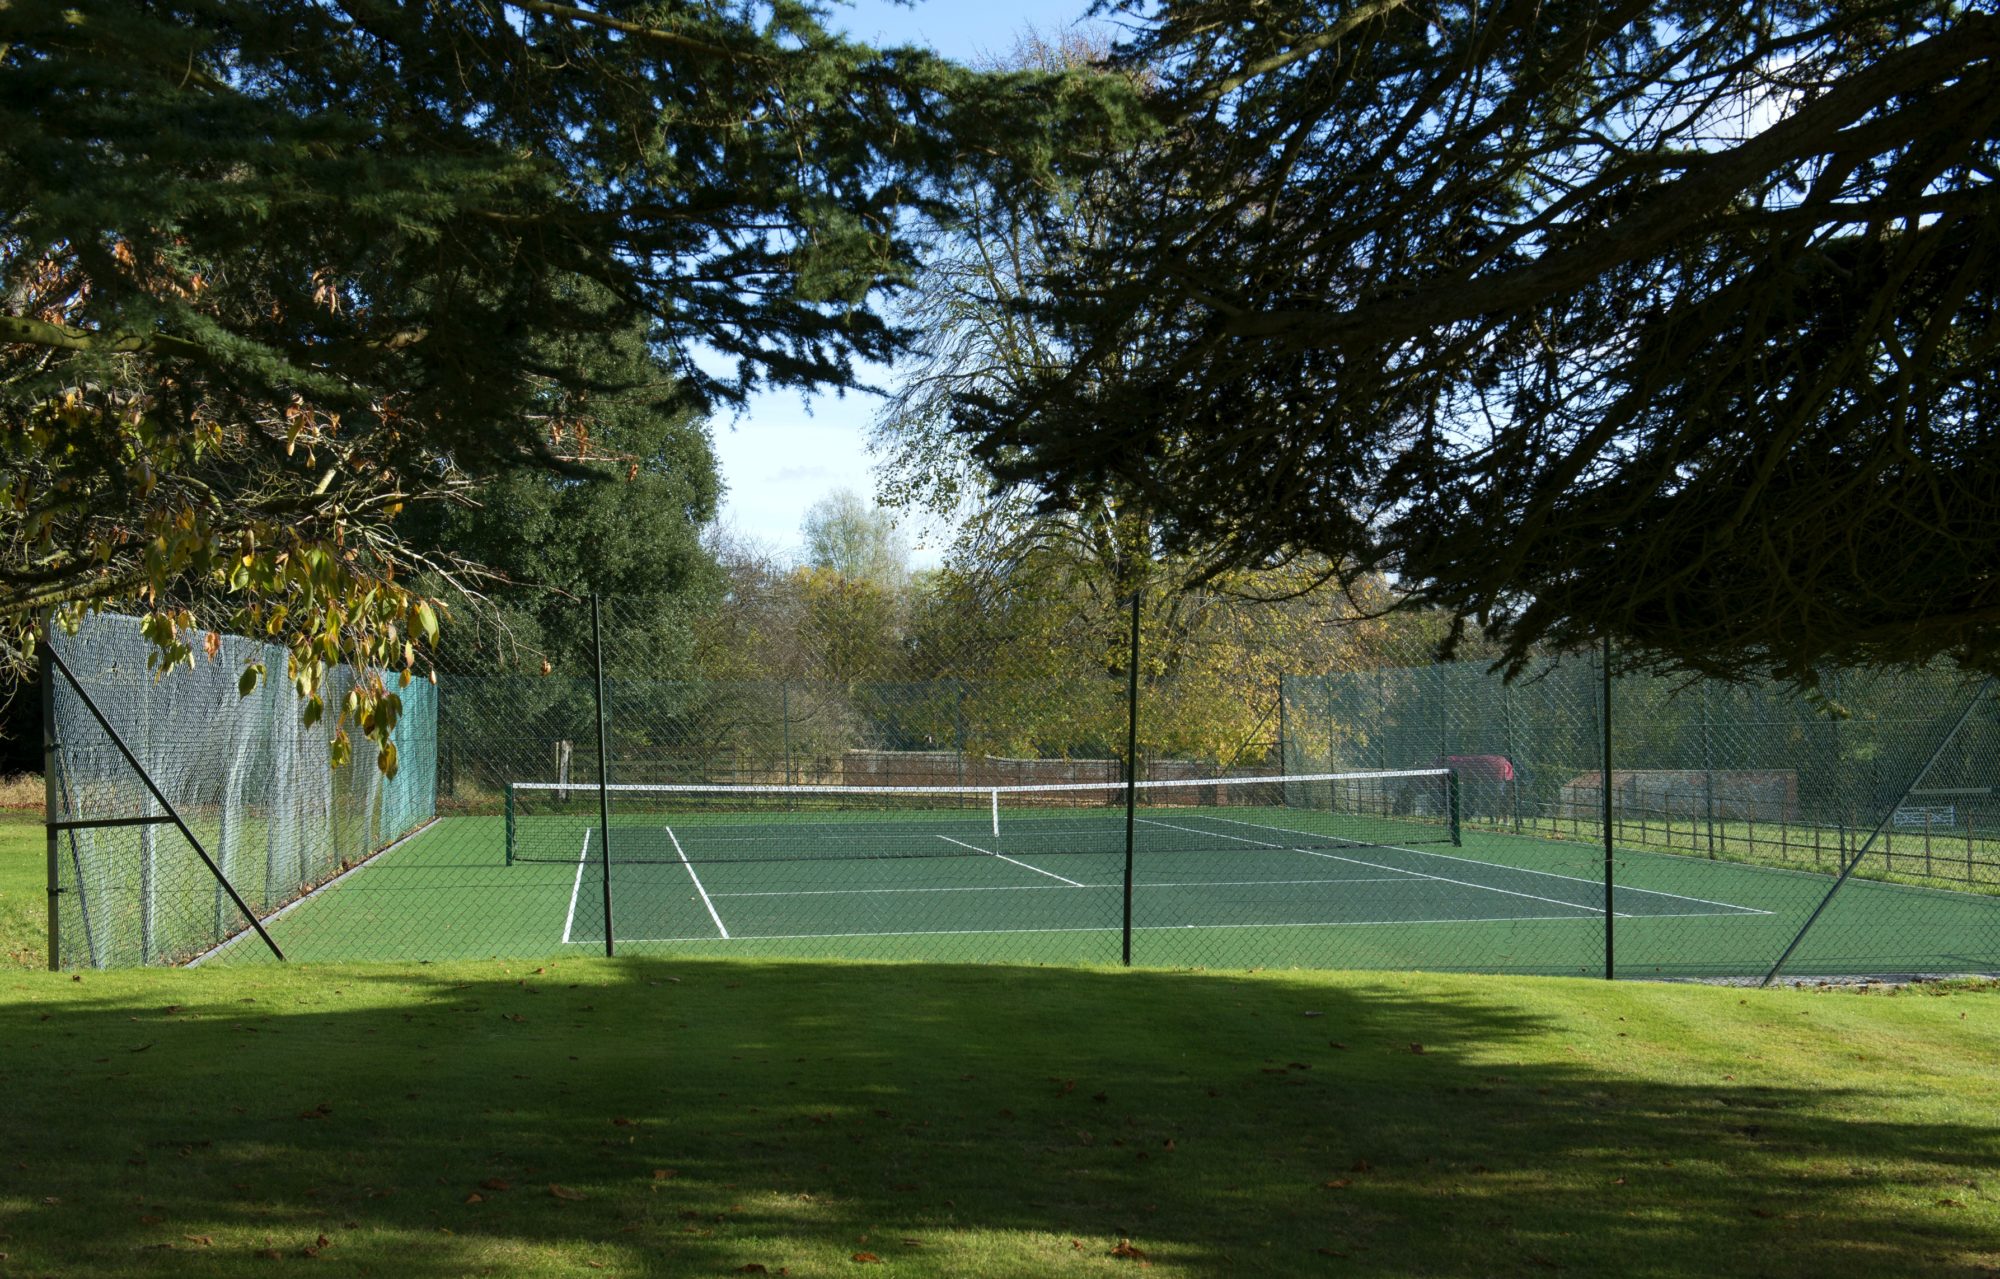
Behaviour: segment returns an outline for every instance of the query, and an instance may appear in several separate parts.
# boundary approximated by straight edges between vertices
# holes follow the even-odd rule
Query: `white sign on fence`
[[[1895,827],[1951,827],[1957,824],[1954,805],[1947,804],[1935,805],[1902,806],[1893,812],[1892,820]]]

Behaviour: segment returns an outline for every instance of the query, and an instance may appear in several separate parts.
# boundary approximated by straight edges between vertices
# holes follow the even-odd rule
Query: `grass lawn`
[[[1970,1275],[2000,1273],[2000,996],[1966,986],[1879,994],[1455,976],[568,957],[394,967],[307,965],[71,974],[1,972],[0,1275],[269,1275],[297,1265],[355,1275],[1208,1275],[1291,1274]],[[0,827],[0,905],[36,877],[14,870],[40,842]]]
[[[40,814],[0,810],[0,967],[46,967],[46,845]]]

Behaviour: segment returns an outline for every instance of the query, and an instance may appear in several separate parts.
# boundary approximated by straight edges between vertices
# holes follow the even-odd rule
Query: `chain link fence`
[[[648,600],[523,592],[454,620],[434,671],[400,689],[399,770],[385,778],[363,740],[348,766],[328,766],[326,725],[305,729],[284,683],[237,695],[242,667],[284,657],[235,636],[195,642],[194,666],[156,675],[134,619],[103,615],[53,644],[76,680],[51,672],[51,862],[63,966],[259,961],[272,955],[251,922],[294,959],[401,961],[565,952],[734,954],[1235,967],[1282,965],[1718,977],[1994,971],[2000,968],[2000,724],[1991,690],[1953,671],[1837,673],[1814,699],[1780,689],[1622,673],[1609,681],[1594,655],[1554,660],[1507,683],[1478,663],[1432,664],[1360,623],[1210,593],[1141,598],[1136,667],[1128,600],[1043,625],[1021,612],[963,625],[964,601],[891,600],[864,585],[797,574],[746,583],[692,624]]]
[[[434,819],[437,697],[429,682],[415,681],[402,691],[403,712],[393,736],[403,764],[391,778],[376,768],[376,745],[357,734],[351,764],[333,768],[328,733],[304,727],[291,687],[283,679],[263,679],[246,696],[238,686],[246,666],[284,671],[284,651],[237,636],[190,634],[193,664],[162,673],[154,666],[154,649],[133,617],[100,613],[71,635],[59,629],[49,638],[53,662],[45,674],[45,723],[51,746],[46,771],[50,887],[56,904],[52,962],[64,967],[113,967],[183,962],[248,934],[252,922],[285,910]],[[356,675],[342,669],[329,674],[326,699],[338,706]]]

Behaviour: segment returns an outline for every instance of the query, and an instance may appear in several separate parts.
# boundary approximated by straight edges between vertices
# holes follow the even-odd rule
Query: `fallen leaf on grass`
[[[1419,1042],[1412,1042],[1409,1046],[1409,1051],[1414,1054],[1423,1054],[1425,1050],[1423,1045]]]
[[[212,1237],[208,1235],[183,1234],[183,1239],[199,1246],[212,1246]]]
[[[486,1179],[479,1183],[481,1189],[493,1191],[506,1191],[510,1189],[510,1183],[500,1178],[495,1177]]]
[[[485,1197],[476,1192],[471,1192],[463,1202],[467,1204],[474,1204],[484,1202]]]
[[[615,1126],[624,1127],[635,1126],[635,1121],[626,1117],[613,1117],[610,1122]]]
[[[654,1169],[651,1174],[652,1180],[659,1181],[671,1179],[678,1176],[678,1170],[670,1169]]]
[[[1323,1183],[1326,1188],[1345,1189],[1352,1185],[1351,1179],[1347,1178],[1337,1178],[1339,1179],[1330,1180]]]
[[[550,1195],[560,1200],[571,1201],[580,1201],[586,1199],[587,1195],[582,1192],[553,1183],[550,1183],[548,1188]]]
[[[1143,1259],[1145,1255],[1143,1251],[1132,1244],[1129,1238],[1121,1238],[1117,1244],[1110,1252],[1111,1256],[1128,1259]]]
[[[881,1262],[881,1258],[875,1254],[863,1251],[852,1254],[852,1260],[857,1263],[877,1263]]]

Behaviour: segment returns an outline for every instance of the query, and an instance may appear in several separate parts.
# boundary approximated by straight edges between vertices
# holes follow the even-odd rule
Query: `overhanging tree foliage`
[[[373,0],[23,0],[0,7],[0,401],[10,493],[0,527],[0,612],[8,654],[19,663],[40,611],[137,596],[159,610],[151,627],[169,661],[184,657],[164,594],[189,578],[240,603],[236,624],[287,642],[302,692],[334,661],[408,667],[436,628],[437,605],[409,587],[417,570],[455,567],[398,538],[398,513],[519,465],[616,476],[628,468],[556,409],[588,388],[588,365],[553,359],[545,334],[608,347],[638,324],[674,368],[686,404],[738,401],[757,385],[847,385],[854,358],[884,358],[901,340],[874,304],[911,269],[913,219],[932,211],[941,176],[975,164],[1003,183],[1028,180],[1063,137],[1117,121],[1114,98],[1076,80],[973,75],[918,50],[878,51],[829,34],[818,6],[745,0],[381,4]],[[724,360],[695,363],[697,344]]]
[[[1033,485],[1052,507],[1087,507],[1109,492],[1132,494],[1161,520],[1171,543],[1223,567],[1315,551],[1349,574],[1396,573],[1413,607],[1441,607],[1496,640],[1516,667],[1536,648],[1615,638],[1633,659],[1733,676],[1765,669],[1808,684],[1821,663],[1955,661],[2000,670],[2000,431],[1993,416],[2000,219],[1994,192],[2000,29],[1991,5],[1922,2],[1412,5],[1393,0],[1171,0],[1143,21],[1139,3],[1099,6],[1134,20],[1117,61],[1154,68],[1165,138],[1136,155],[1108,227],[1079,245],[1052,219],[1048,270],[1028,305],[1063,357],[1032,379],[962,396],[957,417],[1001,479]]]
[[[573,370],[568,400],[548,404],[551,414],[587,432],[591,453],[624,460],[617,475],[586,481],[552,468],[518,467],[489,478],[457,501],[421,504],[399,519],[396,533],[403,544],[435,554],[448,550],[481,566],[477,602],[455,603],[455,616],[440,638],[441,664],[463,672],[537,656],[571,677],[590,668],[593,642],[583,595],[619,596],[617,626],[626,652],[646,654],[653,674],[684,678],[693,655],[693,618],[720,594],[723,575],[701,533],[715,514],[722,487],[704,420],[685,400],[679,381],[648,346],[644,324],[635,323],[624,333],[586,342],[562,333],[543,334],[537,343],[549,365]],[[624,673],[638,673],[629,657]]]

